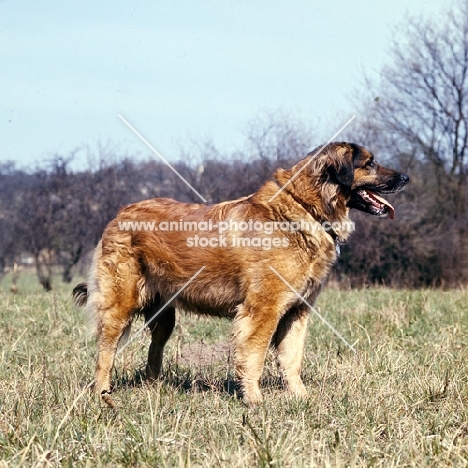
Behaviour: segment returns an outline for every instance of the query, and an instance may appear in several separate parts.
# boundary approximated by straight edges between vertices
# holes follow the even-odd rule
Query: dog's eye
[[[376,165],[376,163],[374,159],[369,159],[366,165],[366,166],[370,168],[374,168]]]

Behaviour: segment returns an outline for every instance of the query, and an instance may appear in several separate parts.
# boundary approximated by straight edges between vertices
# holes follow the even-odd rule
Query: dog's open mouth
[[[384,216],[388,215],[390,219],[394,219],[395,210],[393,206],[386,200],[375,192],[368,189],[360,189],[353,191],[350,206],[352,207],[376,216]]]

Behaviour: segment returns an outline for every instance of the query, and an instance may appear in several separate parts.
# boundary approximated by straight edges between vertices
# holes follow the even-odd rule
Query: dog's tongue
[[[375,193],[371,191],[367,190],[368,195],[372,198],[379,202],[381,204],[387,207],[389,218],[393,220],[394,218],[395,211],[393,206],[386,200]]]

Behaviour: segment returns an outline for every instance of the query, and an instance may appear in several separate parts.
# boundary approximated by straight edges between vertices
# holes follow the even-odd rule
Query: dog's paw
[[[110,408],[115,409],[116,409],[116,406],[114,401],[111,397],[110,395],[110,391],[107,391],[105,390],[101,392],[101,398]]]
[[[255,388],[251,388],[247,390],[246,388],[243,388],[242,394],[243,402],[249,406],[253,406],[260,405],[263,403],[263,396],[259,388]]]
[[[298,398],[302,399],[307,397],[308,393],[303,383],[301,382],[293,386],[289,386],[287,389],[290,394]]]

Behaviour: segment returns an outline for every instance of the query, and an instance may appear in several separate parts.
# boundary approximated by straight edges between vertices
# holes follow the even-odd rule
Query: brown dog
[[[288,390],[299,396],[307,394],[300,377],[309,308],[296,293],[311,304],[319,293],[320,287],[336,258],[336,244],[346,240],[354,226],[348,216],[351,207],[377,216],[394,215],[393,207],[377,193],[394,193],[403,189],[410,178],[377,164],[372,154],[361,146],[348,143],[331,143],[321,151],[315,150],[289,170],[281,169],[255,193],[247,197],[210,206],[182,203],[168,199],[152,199],[125,207],[107,227],[96,249],[88,283],[77,285],[72,294],[78,306],[86,303],[89,311],[95,319],[98,347],[95,388],[110,405],[111,373],[119,340],[128,334],[134,315],[142,313],[152,333],[147,369],[148,378],[155,378],[160,374],[164,347],[174,328],[176,308],[197,313],[233,319],[234,363],[245,401],[254,405],[262,400],[259,383],[268,346],[275,348]]]

